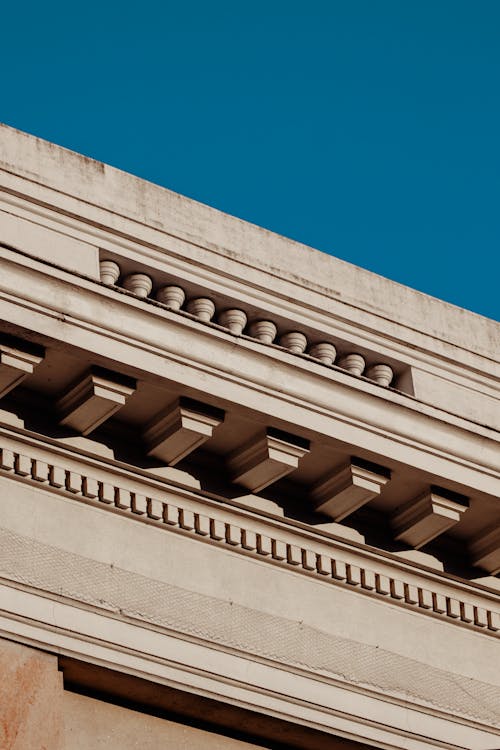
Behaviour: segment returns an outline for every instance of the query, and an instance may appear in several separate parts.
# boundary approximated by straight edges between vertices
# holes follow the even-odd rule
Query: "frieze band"
[[[500,613],[489,610],[374,571],[298,545],[292,544],[265,534],[166,502],[90,476],[46,462],[6,448],[0,448],[0,469],[2,474],[49,487],[68,496],[95,502],[116,512],[140,516],[168,528],[191,534],[244,553],[317,576],[326,581],[355,588],[365,593],[389,599],[396,603],[417,609],[423,613],[441,616],[455,623],[480,629],[486,633],[494,634],[500,630]]]

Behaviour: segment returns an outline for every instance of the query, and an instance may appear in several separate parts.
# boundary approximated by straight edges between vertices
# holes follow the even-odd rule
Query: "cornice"
[[[470,593],[477,591],[491,597],[491,601],[495,602],[499,596],[496,588],[490,588],[474,581],[471,582],[441,570],[437,573],[435,568],[413,560],[407,560],[382,549],[341,536],[295,519],[274,514],[260,507],[257,512],[248,506],[237,501],[175,480],[171,478],[166,479],[152,475],[150,471],[113,459],[87,451],[80,447],[68,446],[56,439],[6,423],[0,422],[0,440],[6,440],[13,451],[16,443],[21,450],[35,451],[46,457],[57,456],[59,462],[72,464],[77,462],[81,471],[110,473],[118,481],[117,476],[133,483],[137,480],[144,483],[150,493],[172,490],[184,499],[194,497],[213,509],[223,506],[240,514],[242,518],[265,522],[272,528],[280,529],[284,527],[297,530],[304,538],[334,543],[340,550],[356,550],[367,560],[385,560],[395,568],[410,575],[417,570],[434,582],[445,580]],[[143,516],[136,520],[144,521],[149,520]]]
[[[296,289],[291,288],[284,294],[268,288],[265,274],[261,285],[255,286],[251,277],[238,271],[232,277],[225,267],[218,269],[209,264],[207,268],[201,258],[193,267],[192,252],[187,245],[178,256],[157,247],[146,248],[148,257],[143,255],[144,246],[132,239],[118,243],[104,229],[97,229],[99,236],[90,235],[86,226],[74,217],[72,226],[58,226],[48,209],[39,218],[41,230],[50,234],[60,243],[61,231],[70,232],[74,238],[70,242],[80,244],[69,251],[72,268],[77,257],[85,258],[85,268],[89,265],[89,255],[96,254],[93,262],[97,268],[97,248],[87,243],[99,244],[101,257],[114,257],[121,263],[129,264],[129,272],[138,263],[142,273],[164,276],[170,283],[187,284],[193,289],[219,297],[220,309],[236,304],[255,311],[264,311],[279,322],[283,331],[295,326],[314,339],[334,339],[342,352],[357,350],[373,365],[384,361],[396,372],[395,385],[403,390],[415,392],[419,401],[456,413],[455,404],[461,404],[467,418],[477,423],[500,427],[500,389],[496,372],[498,368],[495,362],[467,353],[472,358],[467,365],[455,347],[440,350],[439,357],[433,344],[420,339],[421,334],[406,328],[388,328],[379,318],[353,317],[350,312],[345,315],[340,308],[335,312],[336,300],[328,299],[326,305],[320,298],[313,304],[314,294],[308,294],[305,299],[296,299]],[[33,208],[22,208],[23,200],[18,200],[19,205],[4,205],[17,213],[11,215],[14,221],[18,213],[33,226]],[[370,376],[377,368],[368,366],[366,374]],[[44,244],[51,242],[44,236]],[[177,282],[171,274],[178,274]]]
[[[153,523],[167,531],[183,534],[207,543],[309,576],[328,584],[341,586],[395,605],[409,608],[424,615],[436,617],[466,628],[472,628],[485,634],[496,635],[500,629],[500,613],[495,610],[499,594],[468,584],[460,583],[438,574],[418,569],[391,556],[379,554],[374,550],[336,540],[310,531],[303,525],[263,516],[160,481],[148,479],[109,463],[99,462],[3,429],[0,436],[0,476],[17,481],[116,513],[127,516],[131,520]]]
[[[23,325],[25,312],[29,310],[31,326],[37,333],[78,346],[79,342],[103,357],[110,356],[110,342],[120,343],[113,350],[114,361],[135,369],[129,374],[160,378],[166,374],[165,363],[169,363],[168,376],[196,390],[199,372],[203,372],[207,394],[212,389],[217,406],[221,396],[221,383],[225,382],[224,397],[240,404],[256,403],[250,393],[259,394],[259,402],[266,413],[287,423],[308,425],[314,412],[314,423],[333,437],[354,445],[362,445],[376,454],[399,455],[401,461],[426,470],[430,460],[435,472],[467,486],[476,487],[494,496],[500,495],[500,475],[497,458],[498,433],[418,402],[408,396],[376,386],[366,381],[275,347],[266,347],[267,358],[261,358],[261,344],[231,334],[217,326],[195,320],[189,314],[169,311],[158,303],[137,298],[124,290],[110,289],[97,282],[80,279],[77,284],[73,275],[53,269],[42,263],[26,262],[18,254],[3,250],[4,266],[0,297],[7,303],[3,318]],[[286,383],[281,378],[273,389],[270,359],[287,368]],[[164,320],[169,320],[168,348],[162,344],[165,335]],[[139,351],[144,371],[137,369],[139,360],[134,351]],[[453,450],[445,450],[449,443],[453,434]],[[24,289],[21,298],[14,289]],[[314,395],[308,382],[314,384]]]
[[[97,314],[89,316],[86,301],[83,306],[88,313],[84,316],[76,314],[80,305],[71,306],[71,314],[57,304],[57,286],[43,288],[43,283],[68,285],[68,291],[83,295],[93,294],[97,306],[99,298],[119,301],[125,305],[131,313],[140,315],[144,323],[147,319],[144,315],[161,316],[173,323],[203,337],[210,336],[212,341],[223,341],[238,345],[239,349],[262,354],[263,344],[245,335],[238,336],[237,341],[223,326],[211,321],[202,321],[185,310],[173,310],[151,298],[140,298],[125,289],[109,286],[91,278],[79,276],[77,282],[74,274],[66,271],[58,266],[39,261],[25,254],[0,246],[0,256],[14,269],[18,267],[22,274],[39,273],[40,289],[31,288],[30,293],[19,297],[15,292],[17,280],[14,276],[10,285],[8,278],[0,288],[0,297],[17,305],[79,327],[88,330],[101,330],[108,338],[125,343],[135,338],[134,344],[151,352],[155,350],[170,354],[175,359],[175,351],[162,351],[158,341],[153,342],[137,333],[132,325],[123,333],[125,326],[116,331]],[[348,384],[350,388],[379,396],[384,399],[426,415],[466,429],[472,425],[474,432],[496,440],[500,440],[498,431],[478,424],[442,409],[420,402],[410,394],[393,389],[381,389],[375,386],[371,380],[363,377],[352,376],[342,368],[330,365],[327,369],[308,355],[291,354],[279,345],[265,345],[266,355],[284,363],[292,363],[303,372],[321,375],[341,383]],[[225,370],[216,368],[212,362],[213,369],[222,378],[230,376]],[[194,360],[188,363],[195,368],[198,364]],[[4,264],[5,274],[9,267]]]

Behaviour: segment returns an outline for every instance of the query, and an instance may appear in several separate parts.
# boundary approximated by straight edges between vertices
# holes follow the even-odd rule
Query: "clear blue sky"
[[[277,0],[125,2],[89,0],[85,3],[31,2],[5,4],[2,10],[0,117],[1,121],[108,163],[431,294],[496,319],[500,317],[500,8],[499,0],[340,0],[298,2]]]

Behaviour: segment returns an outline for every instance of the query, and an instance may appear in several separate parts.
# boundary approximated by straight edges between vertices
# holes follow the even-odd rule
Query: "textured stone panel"
[[[353,684],[364,685],[386,694],[405,695],[408,700],[430,704],[444,710],[500,726],[500,688],[462,675],[457,681],[457,675],[387,650],[328,633],[304,623],[261,612],[239,604],[199,593],[77,555],[6,530],[0,530],[0,576],[104,609],[141,621],[145,626],[149,623],[208,641],[279,662],[325,673]]]

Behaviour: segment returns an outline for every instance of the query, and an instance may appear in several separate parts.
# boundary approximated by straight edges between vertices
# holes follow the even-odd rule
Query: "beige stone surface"
[[[363,590],[361,584],[328,585],[323,575],[313,577],[299,574],[296,566],[276,565],[267,555],[245,555],[232,545],[211,543],[197,534],[170,533],[170,524],[157,527],[133,521],[137,516],[111,513],[13,482],[9,493],[2,489],[9,480],[1,478],[0,487],[1,528],[0,573],[5,578],[116,613],[202,638],[289,664],[300,662],[312,669],[334,673],[346,659],[356,683],[369,682],[404,693],[436,700],[460,700],[453,704],[455,712],[475,706],[476,701],[464,700],[460,679],[480,680],[500,688],[500,677],[495,656],[499,648],[497,634],[458,625],[455,618],[434,619],[432,590],[442,598],[466,599],[473,618],[473,607],[497,606],[497,595],[471,589],[464,591],[434,574],[424,577],[408,568],[403,575],[408,586],[420,586],[429,597],[428,610],[402,605],[401,601],[390,597],[391,566],[379,560],[376,572],[387,585],[387,595],[378,597]],[[431,667],[448,673],[446,690],[435,689],[430,695],[422,680]],[[354,557],[354,550],[344,550],[341,560],[359,571],[362,558]],[[353,659],[356,652],[364,654],[357,668]],[[402,669],[400,657],[409,660]],[[347,650],[344,638],[352,642]],[[151,637],[146,629],[145,642]]]
[[[78,694],[65,691],[63,699],[64,715],[64,740],[61,750],[161,750],[220,750],[257,750],[265,746],[251,743],[156,716],[146,715],[141,712]]]
[[[0,131],[0,166],[7,172],[13,172],[31,181],[34,186],[45,186],[89,203],[126,218],[194,243],[203,249],[199,259],[209,251],[212,264],[218,271],[234,262],[246,265],[247,275],[258,276],[256,269],[289,282],[301,295],[304,289],[323,295],[323,304],[328,305],[328,299],[335,299],[422,331],[435,338],[490,356],[492,349],[498,349],[498,329],[494,322],[396,283],[363,269],[278,235],[136,177],[2,124]],[[194,250],[193,261],[198,261]]]
[[[0,650],[2,729],[0,750],[80,750],[84,748],[253,747],[206,731],[62,691],[56,659],[90,681],[79,689],[99,690],[99,679],[145,680],[151,692],[174,690],[221,704],[228,715],[239,709],[307,732],[314,727],[328,745],[336,736],[391,750],[495,750],[500,736],[498,648],[500,629],[498,589],[485,574],[498,572],[500,512],[500,329],[499,325],[31,136],[0,125],[0,333],[46,352],[36,367],[13,374],[13,359],[2,361],[5,382],[0,411],[0,632],[17,643]],[[84,375],[98,368],[137,385],[117,406],[108,389],[87,392]],[[184,400],[204,407],[183,413]],[[61,700],[66,718],[60,733]]]
[[[0,747],[4,750],[65,750],[62,728],[62,677],[57,668],[57,657],[0,638]]]
[[[100,374],[91,372],[86,374],[75,383],[60,397],[56,407],[60,414],[60,424],[69,426],[85,436],[92,431],[122,407],[135,390],[135,384],[126,385],[116,381],[111,372],[104,376]]]
[[[44,225],[35,221],[30,221],[16,214],[0,210],[0,234],[1,242],[28,253],[40,259],[59,264],[68,269],[94,277],[98,277],[98,248],[90,243],[84,242],[70,235]]]
[[[498,497],[500,493],[500,474],[498,466],[499,433],[427,407],[423,403],[361,380],[299,358],[290,363],[292,355],[277,348],[265,353],[253,342],[241,339],[236,347],[230,335],[182,317],[165,318],[164,311],[94,284],[69,285],[45,268],[41,272],[23,259],[3,250],[3,273],[0,280],[6,298],[0,302],[0,315],[23,328],[36,326],[38,334],[57,341],[61,349],[77,346],[101,364],[154,382],[158,388],[167,380],[176,383],[182,393],[247,415],[294,433],[299,429],[302,436],[319,442],[325,439],[352,447],[352,454],[386,465],[386,456],[400,463],[432,474],[429,481],[466,495],[469,486]],[[238,437],[236,425],[231,444],[224,443],[225,452],[233,448]],[[35,316],[24,305],[28,301],[39,313]],[[23,289],[23,302],[16,298],[15,289]],[[224,427],[216,431],[231,430],[230,420],[226,420]],[[141,417],[140,400],[138,396],[136,419]],[[401,494],[400,502],[412,498]],[[333,464],[325,462],[324,473]],[[64,312],[70,306],[71,317]],[[53,366],[57,375],[57,359]]]
[[[444,377],[414,368],[412,372],[413,392],[418,399],[451,412],[458,413],[480,425],[484,425],[500,431],[500,393],[485,392],[473,382],[457,384]]]

